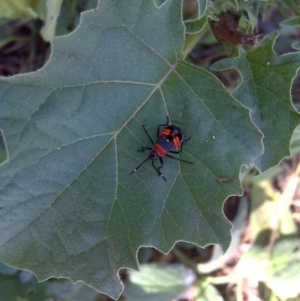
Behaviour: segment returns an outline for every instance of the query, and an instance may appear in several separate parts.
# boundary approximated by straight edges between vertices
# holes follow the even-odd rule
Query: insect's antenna
[[[140,164],[133,170],[129,173],[127,174],[130,175],[137,171],[145,162],[149,160],[150,156],[148,157]]]

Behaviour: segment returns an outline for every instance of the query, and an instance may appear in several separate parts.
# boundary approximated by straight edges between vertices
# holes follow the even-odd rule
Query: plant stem
[[[197,34],[190,35],[186,38],[184,47],[183,48],[183,59],[187,58],[186,57],[192,50],[202,38],[208,31],[210,28],[210,27],[209,23],[207,23],[200,32],[196,33]]]

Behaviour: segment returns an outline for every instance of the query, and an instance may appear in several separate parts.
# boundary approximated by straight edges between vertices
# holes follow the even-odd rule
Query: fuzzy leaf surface
[[[159,8],[151,0],[116,1],[102,0],[97,10],[84,13],[80,25],[74,33],[54,40],[48,65],[36,72],[0,80],[0,127],[5,138],[8,160],[0,166],[0,260],[10,265],[33,271],[40,280],[52,277],[66,277],[75,282],[80,280],[114,298],[119,296],[123,287],[118,275],[119,268],[138,268],[136,254],[140,246],[153,246],[167,253],[178,240],[190,241],[202,246],[213,243],[220,244],[225,250],[230,242],[230,224],[223,215],[222,206],[228,195],[242,193],[238,178],[241,164],[251,165],[262,152],[261,135],[250,120],[249,111],[232,97],[212,74],[181,60],[184,41],[184,27],[181,17],[181,0],[167,1]],[[143,145],[151,145],[141,126],[145,126],[155,141],[156,125],[166,122],[166,116],[170,116],[170,121],[180,127],[185,137],[191,136],[179,157],[194,163],[188,164],[167,158],[161,170],[167,179],[167,183],[159,177],[148,161],[132,176],[127,175],[149,155],[135,151]],[[231,179],[224,182],[217,179]]]

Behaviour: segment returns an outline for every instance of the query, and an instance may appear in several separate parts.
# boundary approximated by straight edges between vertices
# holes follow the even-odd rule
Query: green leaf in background
[[[218,14],[222,11],[238,11],[239,9],[239,5],[237,1],[235,0],[215,0],[214,3],[214,8]]]
[[[248,110],[234,99],[211,73],[182,61],[182,49],[184,41],[184,27],[181,18],[181,0],[168,1],[159,8],[150,0],[113,1],[102,0],[97,10],[83,14],[81,23],[74,33],[54,40],[48,65],[36,72],[0,80],[0,127],[3,133],[9,158],[0,168],[0,259],[13,266],[33,271],[41,281],[50,277],[66,277],[75,282],[80,280],[114,298],[120,295],[122,287],[118,274],[120,268],[139,268],[136,256],[139,246],[152,246],[167,253],[179,239],[203,246],[214,243],[226,249],[230,242],[230,224],[223,215],[222,206],[226,196],[242,192],[238,177],[242,164],[251,165],[262,152],[261,135],[251,121]],[[185,136],[193,137],[185,146],[180,158],[193,161],[192,165],[166,158],[162,171],[168,179],[167,183],[157,176],[150,163],[144,165],[135,175],[127,176],[147,155],[135,150],[150,143],[141,126],[145,125],[151,134],[155,135],[157,124],[165,122],[167,116],[181,128]],[[228,182],[217,181],[220,178],[231,178]]]
[[[300,25],[300,17],[296,17],[294,18],[288,19],[281,22],[280,25],[282,26],[295,27],[299,27]]]
[[[294,27],[299,27],[300,25],[300,17],[296,17],[294,18],[290,18],[292,19],[285,20],[280,23],[281,26]],[[300,50],[300,43],[298,42],[294,42],[292,45],[293,48],[297,50]]]
[[[255,29],[257,25],[257,19],[252,10],[253,8],[250,9],[250,7],[245,7],[244,11],[243,12],[239,21],[239,27],[243,28],[247,33],[252,33]],[[246,3],[249,1],[245,2]]]
[[[193,34],[194,34],[201,31],[206,25],[208,23],[208,19],[207,16],[203,16],[202,18],[195,20],[193,20],[185,22],[186,29],[186,33]]]
[[[26,278],[21,275],[28,272],[22,272],[17,274],[7,276],[9,275],[0,275],[0,301],[41,301],[45,300],[46,296],[46,283],[39,283],[34,276]]]
[[[28,18],[33,18],[33,19],[38,17],[38,15],[36,11],[36,7],[37,7],[40,1],[41,0],[9,0],[11,1],[4,0],[0,0],[0,17],[3,18],[11,19]]]
[[[300,122],[300,117],[298,113],[291,102],[291,96],[290,92],[292,82],[300,65],[300,53],[292,53],[284,55],[273,60],[273,45],[277,36],[276,32],[265,37],[261,42],[259,46],[246,53],[241,47],[237,58],[229,59],[225,59],[214,64],[211,69],[220,71],[229,68],[236,68],[242,77],[242,82],[232,93],[233,96],[251,110],[251,116],[253,121],[257,125],[264,135],[264,144],[265,150],[263,155],[257,159],[256,164],[259,170],[263,171],[278,164],[283,158],[290,155],[290,140],[295,129]]]
[[[208,2],[210,1],[206,0],[197,0],[198,4],[198,17],[199,19],[204,16],[205,13],[208,6]]]
[[[207,281],[203,281],[199,280],[195,288],[195,292],[196,296],[195,300],[198,301],[205,301],[209,300],[218,301],[224,301],[223,297],[222,296],[218,290],[211,284]]]
[[[299,297],[300,291],[299,282],[300,284],[300,239],[297,237],[285,237],[284,239],[280,240],[275,244],[270,261],[269,272],[269,276],[266,280],[267,284],[274,292],[279,298],[285,300],[289,298],[294,298]]]
[[[183,295],[196,279],[196,276],[194,272],[183,265],[177,264],[144,264],[140,266],[140,271],[128,271],[128,275],[129,279],[125,283],[124,295],[127,301],[170,301]]]
[[[272,250],[267,246],[263,246],[259,244],[255,244],[245,253],[244,253],[235,270],[236,275],[241,279],[245,278],[254,285],[260,281],[265,282],[268,287],[271,288],[280,299],[284,300],[298,296],[299,292],[300,270],[300,254],[299,249],[300,245],[300,241],[298,237],[286,236],[277,241]]]
[[[296,0],[281,0],[283,1],[279,1],[281,2],[285,4],[285,5],[293,10],[296,15],[299,15],[300,13],[299,2]],[[276,1],[278,4],[278,0]]]
[[[288,200],[292,199],[293,195],[294,195],[298,185],[298,178],[295,176],[290,176],[285,188],[284,194],[282,194],[276,189],[274,189],[274,185],[271,178],[275,174],[283,173],[282,166],[277,166],[276,168],[272,168],[252,179],[252,187],[250,195],[252,207],[251,205],[250,219],[251,229],[249,233],[250,241],[254,241],[262,231],[266,231],[271,229],[283,235],[291,235],[297,233],[297,227],[293,218]]]
[[[291,147],[291,153],[293,156],[297,154],[300,150],[300,126],[298,126],[294,132],[292,137],[291,142],[290,149]]]
[[[255,240],[261,231],[274,228],[276,224],[273,220],[276,220],[276,214],[278,209],[277,202],[281,195],[278,191],[274,190],[271,179],[258,181],[252,184],[251,195],[251,208],[250,217],[251,231],[249,231],[250,240],[253,241]],[[261,176],[265,174],[263,173],[258,176],[261,180]],[[269,171],[265,172],[268,173]]]

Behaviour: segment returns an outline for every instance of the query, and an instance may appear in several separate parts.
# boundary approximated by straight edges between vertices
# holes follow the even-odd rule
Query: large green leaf
[[[0,168],[0,259],[10,265],[31,270],[42,280],[52,276],[69,278],[75,281],[81,280],[116,299],[123,289],[117,272],[121,267],[138,268],[136,254],[139,246],[153,246],[167,253],[178,240],[190,241],[202,246],[212,243],[219,244],[225,249],[230,243],[230,224],[223,215],[222,204],[228,195],[242,193],[238,178],[241,164],[251,165],[262,152],[261,135],[250,120],[249,111],[235,100],[211,73],[182,61],[182,49],[184,41],[184,28],[181,18],[181,0],[168,1],[159,8],[150,0],[111,1],[102,0],[97,10],[83,14],[81,23],[73,34],[53,40],[51,58],[47,65],[37,72],[0,80],[0,126],[4,135],[9,159]],[[166,184],[149,164],[145,164],[135,175],[127,176],[147,155],[136,151],[140,146],[150,144],[141,126],[145,125],[151,134],[155,134],[157,124],[165,122],[167,116],[181,128],[185,136],[193,137],[186,144],[180,158],[193,161],[193,166],[166,158],[162,171],[169,180]]]
[[[221,70],[232,67],[238,70],[242,78],[242,82],[232,94],[236,98],[247,107],[251,110],[251,116],[254,122],[264,134],[264,144],[265,150],[263,155],[257,159],[256,166],[263,171],[278,164],[283,158],[290,155],[290,143],[292,135],[295,129],[300,123],[300,117],[298,113],[291,102],[291,85],[294,78],[300,65],[300,52],[287,54],[274,59],[273,45],[277,36],[276,31],[263,39],[258,47],[253,49],[247,53],[241,48],[237,57],[232,59],[225,59],[214,64],[213,70]]]

